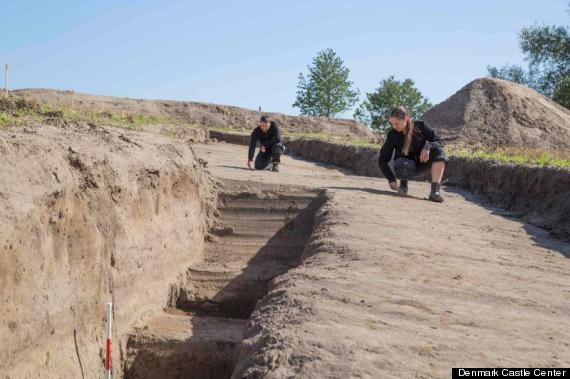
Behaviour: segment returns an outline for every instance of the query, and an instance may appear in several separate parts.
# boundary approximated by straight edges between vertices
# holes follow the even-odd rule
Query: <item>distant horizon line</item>
[[[121,96],[105,94],[84,92],[71,89],[36,87],[27,87],[23,88],[19,88],[7,89],[10,92],[42,91],[52,91],[66,93],[75,93],[83,95],[101,97],[139,101],[169,102],[188,103],[202,104],[222,106],[231,108],[235,108],[262,113],[273,114],[277,114],[287,116],[302,117],[329,118],[341,120],[347,120],[361,122],[354,118],[342,117],[310,116],[297,114],[293,114],[276,111],[272,111],[268,110],[251,108],[228,104],[196,100],[185,100],[169,98],[149,98],[137,97]],[[477,80],[486,79],[492,79],[499,80],[501,79],[491,78],[486,76],[473,79],[438,103],[431,106],[434,107],[445,101],[459,91],[464,87]]]

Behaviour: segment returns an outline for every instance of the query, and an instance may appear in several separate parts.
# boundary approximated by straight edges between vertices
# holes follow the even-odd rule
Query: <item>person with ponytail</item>
[[[380,169],[388,181],[391,189],[398,192],[402,195],[408,195],[408,180],[425,173],[431,169],[431,191],[428,199],[439,203],[444,200],[440,192],[441,182],[445,166],[449,161],[443,149],[443,140],[423,121],[419,120],[413,121],[405,107],[399,106],[391,111],[389,122],[392,126],[380,151],[379,162]],[[393,169],[388,165],[393,156],[394,159]],[[400,179],[400,184],[397,183],[396,178]]]

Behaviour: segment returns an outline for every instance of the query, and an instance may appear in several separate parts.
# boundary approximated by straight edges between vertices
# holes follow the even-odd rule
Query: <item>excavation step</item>
[[[290,189],[286,192],[281,186],[278,191],[264,186],[251,188],[251,184],[227,188],[230,192],[219,194],[217,218],[206,239],[202,260],[192,265],[188,268],[180,286],[174,289],[176,296],[175,306],[134,332],[128,341],[126,370],[128,378],[195,378],[216,379],[229,378],[235,365],[234,352],[240,341],[242,329],[253,311],[258,300],[266,295],[269,281],[299,264],[300,257],[312,230],[314,214],[324,200],[317,193]],[[252,193],[244,192],[242,188],[250,188]]]
[[[268,282],[275,277],[298,265],[300,256],[312,229],[313,214],[316,209],[317,193],[273,193],[268,190],[263,193],[264,197],[254,194],[241,193],[235,194],[228,193],[219,195],[219,215],[213,228],[214,238],[206,243],[203,261],[194,265],[188,269],[185,283],[180,289],[176,306],[180,309],[202,315],[208,314],[242,318],[248,318],[257,301],[265,295]]]
[[[263,216],[273,214],[284,214],[301,210],[309,204],[314,198],[308,198],[307,196],[300,197],[288,197],[273,199],[241,199],[233,200],[230,198],[226,198],[222,200],[222,205],[219,210],[230,215],[238,213],[243,213],[247,214],[256,213]]]
[[[234,352],[242,336],[242,332],[247,320],[212,317],[193,317],[183,313],[177,314],[164,313],[149,321],[144,328],[137,329],[129,337],[127,344],[127,355],[131,361],[127,361],[125,378],[149,379],[166,378],[205,379],[230,378],[234,365]]]

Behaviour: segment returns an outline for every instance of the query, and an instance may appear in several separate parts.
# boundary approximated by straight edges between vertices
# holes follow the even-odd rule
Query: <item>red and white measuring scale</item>
[[[106,351],[106,360],[105,364],[106,364],[107,379],[112,379],[111,351],[111,347],[112,329],[112,313],[113,303],[107,303],[107,328]]]

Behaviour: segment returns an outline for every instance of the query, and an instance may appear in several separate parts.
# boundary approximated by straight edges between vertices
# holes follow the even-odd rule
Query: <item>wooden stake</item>
[[[6,64],[4,66],[4,70],[5,88],[5,95],[8,96],[8,74],[9,66],[10,65]]]

